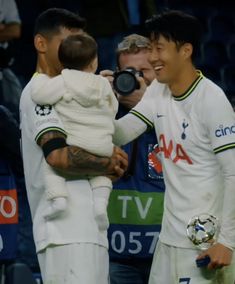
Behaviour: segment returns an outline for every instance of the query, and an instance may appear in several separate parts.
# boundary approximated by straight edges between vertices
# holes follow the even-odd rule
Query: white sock
[[[100,187],[93,189],[93,195],[94,207],[94,211],[95,219],[97,223],[100,230],[102,231],[107,229],[109,225],[109,222],[107,214],[107,209],[108,201],[110,193],[110,188],[106,187]]]
[[[48,219],[52,219],[55,218],[61,214],[66,210],[67,206],[67,198],[63,197],[59,197],[52,199],[49,201],[49,205],[45,213],[44,217]]]
[[[109,222],[107,214],[107,202],[105,199],[101,198],[98,198],[94,199],[94,211],[95,219],[97,223],[99,228],[101,231],[106,230],[107,230],[108,226],[109,226]]]

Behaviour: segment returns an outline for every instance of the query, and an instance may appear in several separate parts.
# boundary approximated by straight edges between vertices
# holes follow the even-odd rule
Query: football
[[[215,216],[207,214],[200,214],[202,215],[195,216],[189,220],[187,227],[187,235],[190,240],[191,240],[193,244],[201,248],[202,249],[206,249],[212,245],[214,243],[218,229],[218,220]]]

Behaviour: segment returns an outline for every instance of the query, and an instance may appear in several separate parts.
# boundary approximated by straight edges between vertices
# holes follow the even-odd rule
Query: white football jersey
[[[43,106],[37,105],[31,100],[31,83],[29,82],[22,94],[20,104],[21,130],[22,132],[22,150],[27,193],[33,221],[33,231],[37,252],[52,244],[63,244],[84,242],[88,242],[108,247],[107,235],[106,231],[100,232],[94,218],[92,192],[88,180],[80,180],[66,181],[66,187],[68,191],[68,200],[69,204],[68,209],[64,215],[52,220],[46,220],[43,216],[49,202],[46,197],[45,190],[45,183],[43,173],[43,162],[44,158],[42,150],[37,144],[37,140],[46,132],[53,130],[65,133],[63,126],[57,114],[50,105]]]
[[[164,84],[159,83],[155,80],[148,89],[142,100],[131,112],[131,113],[140,118],[150,127],[154,127],[156,131],[158,140],[166,187],[164,215],[163,219],[162,230],[160,236],[162,242],[174,246],[187,248],[193,246],[187,237],[186,230],[189,219],[194,216],[203,213],[207,213],[215,215],[220,221],[222,217],[224,190],[224,179],[216,154],[220,153],[225,150],[235,148],[235,115],[232,108],[223,91],[215,84],[200,73],[199,76],[186,92],[178,98],[172,95],[170,89]],[[233,194],[235,194],[235,187]]]

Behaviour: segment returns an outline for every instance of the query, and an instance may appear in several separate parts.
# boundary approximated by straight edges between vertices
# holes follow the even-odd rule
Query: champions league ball
[[[210,247],[215,241],[218,229],[218,220],[215,216],[207,214],[200,214],[202,215],[195,216],[189,220],[187,227],[187,234],[188,238],[192,241],[192,243],[202,249],[206,249]]]

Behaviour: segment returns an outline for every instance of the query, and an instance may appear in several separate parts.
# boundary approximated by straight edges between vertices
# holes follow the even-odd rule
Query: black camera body
[[[140,87],[139,83],[136,77],[136,76],[140,76],[143,77],[143,73],[142,71],[138,71],[134,68],[133,67],[129,67],[124,70],[114,72],[114,76],[113,85],[115,91],[121,95],[128,95],[130,94],[137,89],[141,88]]]

